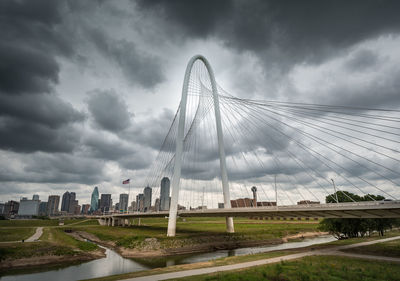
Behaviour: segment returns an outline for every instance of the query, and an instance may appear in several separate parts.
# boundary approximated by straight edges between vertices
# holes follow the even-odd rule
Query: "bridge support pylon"
[[[208,72],[211,84],[214,104],[219,155],[222,187],[223,188],[224,204],[224,208],[231,208],[229,186],[226,165],[225,153],[220,111],[219,104],[219,99],[217,86],[212,68],[207,59],[201,55],[196,55],[191,58],[187,66],[184,78],[181,101],[180,104],[180,111],[178,123],[178,131],[176,143],[176,150],[174,164],[174,170],[171,184],[172,188],[171,200],[168,225],[167,236],[173,237],[176,233],[176,228],[177,210],[180,184],[184,134],[184,130],[186,114],[186,108],[189,82],[192,68],[195,62],[199,60],[203,62]],[[226,217],[226,228],[228,233],[233,233],[234,231],[233,217]]]

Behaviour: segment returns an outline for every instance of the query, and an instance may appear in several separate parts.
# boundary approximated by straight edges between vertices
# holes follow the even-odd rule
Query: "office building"
[[[144,209],[143,207],[144,212],[150,211],[151,204],[152,200],[152,188],[151,188],[148,186],[144,188]]]
[[[85,215],[87,215],[89,213],[90,207],[92,205],[88,204],[82,204],[81,213]]]
[[[128,210],[129,195],[127,194],[120,194],[119,202],[119,206],[118,210],[123,212],[127,212]]]
[[[155,203],[154,210],[156,211],[160,211],[160,199],[158,198],[156,198]]]
[[[25,216],[29,217],[33,216],[37,216],[39,212],[39,208],[40,200],[29,200],[25,197],[24,197],[22,198],[21,198],[18,211],[18,216]],[[38,196],[35,196],[34,194],[33,198],[38,199]]]
[[[3,215],[4,213],[5,204],[4,203],[0,203],[0,215]]]
[[[90,212],[91,213],[92,213],[98,210],[100,206],[99,201],[99,196],[98,187],[96,186],[93,191],[91,197]]]
[[[140,212],[143,212],[144,210],[144,194],[138,194],[136,197],[136,205],[137,209],[136,210]]]
[[[9,200],[11,201],[6,202],[4,208],[4,215],[7,217],[11,217],[18,214],[19,206],[19,202],[13,200]]]
[[[76,196],[75,192],[68,192],[68,191],[63,194],[61,206],[61,211],[63,211],[67,213],[72,214],[75,212],[75,202]]]
[[[39,195],[35,194],[34,193],[32,200],[40,201],[39,200]]]
[[[101,194],[100,201],[100,208],[101,212],[109,212],[111,210],[112,204],[111,194]]]
[[[131,204],[130,211],[134,211],[133,212],[137,211],[136,202],[137,201],[132,201]]]
[[[79,215],[81,212],[81,207],[78,203],[78,200],[75,200],[74,207],[74,213],[75,215]]]
[[[59,212],[59,206],[60,196],[56,195],[51,195],[48,197],[47,208],[47,212],[46,212],[48,216],[53,216],[58,214]]]
[[[164,177],[161,181],[160,198],[160,206],[159,210],[164,211],[169,210],[170,204],[170,181],[168,177]]]
[[[47,214],[47,203],[49,202],[40,202],[39,206],[39,210],[38,212],[39,216],[46,216]]]

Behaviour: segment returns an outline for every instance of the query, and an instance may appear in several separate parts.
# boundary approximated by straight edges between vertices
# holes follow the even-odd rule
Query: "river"
[[[22,274],[8,275],[0,277],[0,281],[32,281],[53,280],[64,281],[79,280],[131,272],[144,270],[159,267],[164,267],[179,264],[187,264],[206,261],[224,257],[244,255],[279,250],[291,249],[305,247],[337,240],[331,236],[321,236],[314,238],[307,238],[299,242],[292,242],[269,246],[241,248],[232,250],[220,250],[208,253],[185,255],[147,259],[130,259],[124,258],[114,251],[106,248],[106,257],[77,265],[73,265],[50,270],[49,271],[35,272],[34,273],[26,271]]]

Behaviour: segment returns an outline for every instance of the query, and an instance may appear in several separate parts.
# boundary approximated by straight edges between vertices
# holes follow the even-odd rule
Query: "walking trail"
[[[400,239],[400,236],[366,242],[336,247],[328,249],[324,249],[300,253],[272,258],[248,262],[229,265],[212,267],[189,270],[153,275],[146,276],[127,279],[123,279],[126,281],[144,281],[163,280],[177,278],[181,278],[189,276],[207,274],[218,272],[234,270],[280,262],[280,261],[284,261],[302,258],[307,256],[322,255],[336,255],[368,259],[396,262],[400,262],[400,258],[356,254],[340,252],[340,250],[369,245]]]
[[[35,234],[30,237],[29,238],[24,241],[26,242],[34,242],[36,241],[42,236],[43,232],[43,227],[38,227],[37,229],[36,227],[36,231]]]
[[[35,233],[30,237],[24,240],[24,242],[34,242],[38,241],[38,239],[42,236],[43,232],[43,227],[37,227]],[[20,241],[8,241],[0,242],[0,244],[17,243],[22,242],[22,240],[18,240]]]

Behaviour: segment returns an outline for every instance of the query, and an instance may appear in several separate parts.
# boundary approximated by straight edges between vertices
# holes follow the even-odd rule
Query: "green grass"
[[[0,242],[17,241],[21,241],[22,239],[26,239],[33,235],[35,232],[35,228],[0,228]]]
[[[344,250],[342,251],[349,252],[359,254],[365,254],[381,256],[396,257],[400,257],[400,240],[396,240],[392,241],[375,244],[349,249]]]
[[[14,243],[0,244],[0,260],[9,259],[16,259],[30,257],[49,255],[55,255],[59,256],[64,255],[70,256],[71,255],[77,255],[83,252],[88,252],[99,249],[97,245],[92,243],[77,240],[74,238],[66,234],[62,228],[45,228],[40,242],[24,243]],[[16,229],[19,230],[26,230],[27,228]]]
[[[256,240],[271,240],[302,232],[317,231],[318,224],[305,221],[294,222],[286,221],[276,221],[269,223],[270,221],[251,220],[246,218],[235,219],[235,233],[231,234],[226,233],[225,218],[186,218],[186,221],[179,220],[177,224],[177,235],[173,238],[166,237],[167,225],[167,219],[155,218],[141,219],[141,226],[121,227],[90,226],[80,229],[95,235],[101,240],[114,242],[119,246],[130,248],[134,248],[140,246],[146,238],[156,238],[159,243],[161,248],[175,248],[195,244],[201,244],[213,241],[218,242]],[[137,224],[137,219],[134,223]]]
[[[59,256],[64,255],[74,255],[78,253],[75,250],[69,247],[47,242],[36,242],[34,243],[16,243],[5,245],[0,245],[0,260],[9,259],[16,259],[34,257],[36,256],[55,255]]]
[[[205,280],[209,281],[214,280],[227,280],[231,281],[240,280],[302,280],[323,280],[330,281],[343,280],[362,281],[367,280],[371,281],[376,280],[383,280],[392,281],[399,280],[400,272],[400,266],[395,263],[379,262],[377,261],[373,262],[366,260],[334,256],[315,256],[313,257],[306,257],[300,260],[283,262],[275,264],[262,266],[253,267],[248,269],[219,273],[187,277],[180,279],[173,279],[175,280],[196,281]]]
[[[30,227],[49,226],[57,226],[58,224],[58,220],[51,220],[49,219],[45,220],[37,219],[33,219],[31,220],[1,220],[0,223],[0,227]]]
[[[46,227],[54,226],[54,227],[59,225],[59,219],[33,219],[29,220],[0,220],[0,227],[37,227],[41,226]],[[77,225],[98,225],[98,221],[94,219],[86,220],[88,219],[69,219],[64,221],[64,225],[74,224]]]
[[[62,246],[74,248],[72,249],[78,249],[84,251],[90,251],[97,250],[98,246],[95,244],[88,242],[80,241],[72,237],[64,232],[64,229],[58,228],[51,228],[50,230],[49,228],[48,240],[52,242]]]

